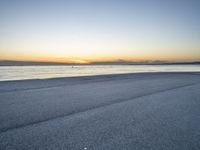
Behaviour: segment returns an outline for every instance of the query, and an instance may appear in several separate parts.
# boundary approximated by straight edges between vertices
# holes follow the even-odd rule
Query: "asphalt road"
[[[0,150],[85,150],[119,150],[150,150],[200,150],[200,73],[139,73],[137,74],[111,75],[88,77],[64,78],[41,80],[28,80],[22,81],[0,82]]]

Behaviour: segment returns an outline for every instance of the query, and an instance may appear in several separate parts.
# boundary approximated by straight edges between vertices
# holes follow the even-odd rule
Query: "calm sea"
[[[102,65],[104,66],[96,65],[87,65],[85,66],[1,66],[0,69],[0,81],[11,80],[33,79],[53,78],[58,77],[64,77],[81,76],[92,75],[111,74],[132,73],[143,72],[180,72],[187,71],[191,72],[196,71],[200,72],[200,65]]]

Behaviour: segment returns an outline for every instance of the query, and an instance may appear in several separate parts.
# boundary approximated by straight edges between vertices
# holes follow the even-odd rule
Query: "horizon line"
[[[84,63],[70,62],[62,62],[44,61],[34,61],[16,60],[0,60],[0,66],[23,66],[44,65],[162,65],[179,64],[200,64],[200,60],[190,61],[178,61],[160,60],[153,60],[135,61],[117,60],[113,61],[92,61],[88,63]]]

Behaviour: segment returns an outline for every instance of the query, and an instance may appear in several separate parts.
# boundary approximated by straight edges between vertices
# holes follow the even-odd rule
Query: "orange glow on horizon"
[[[91,55],[83,56],[82,57],[82,53],[77,54],[77,58],[72,55],[67,55],[63,54],[63,57],[59,57],[62,55],[59,53],[55,54],[54,56],[50,53],[45,53],[47,54],[40,55],[36,53],[18,53],[14,52],[12,53],[8,53],[4,51],[0,56],[0,60],[7,60],[26,61],[30,61],[47,62],[66,63],[89,64],[93,63],[94,62],[118,62],[122,61],[133,62],[154,61],[156,60],[163,61],[193,61],[200,60],[200,56],[199,53],[195,54],[188,55],[187,53],[180,54],[175,52],[173,54],[163,50],[162,52],[147,53],[141,52],[143,51],[139,51],[136,53],[131,53],[127,54],[122,51],[119,53],[99,55],[97,53],[96,55],[91,53]],[[65,57],[68,56],[70,57]]]

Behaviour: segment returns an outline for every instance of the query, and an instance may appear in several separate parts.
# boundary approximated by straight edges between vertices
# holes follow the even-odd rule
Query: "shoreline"
[[[25,79],[9,80],[0,80],[0,84],[2,82],[13,82],[24,81],[41,80],[54,80],[59,79],[57,80],[62,79],[69,79],[86,78],[100,77],[113,76],[120,76],[127,75],[142,74],[140,75],[147,74],[200,74],[200,71],[148,71],[146,72],[140,72],[124,73],[120,73],[108,74],[104,74],[90,75],[74,76],[58,77],[42,78]]]
[[[19,80],[40,79],[58,78],[73,77],[80,77],[89,76],[104,75],[121,74],[142,73],[147,73],[168,72],[200,72],[200,65],[178,65],[180,66],[174,65],[173,66],[167,65],[139,65],[141,66],[136,65],[134,66],[126,65],[124,66],[116,65],[96,66],[92,65],[90,66],[76,66],[78,67],[62,66],[58,67],[56,66],[37,66],[39,67],[34,66],[30,67],[31,66],[23,67],[0,67],[0,81],[12,81]]]
[[[178,76],[179,74],[184,75],[200,75],[200,72],[196,72],[198,71],[194,72],[147,72],[131,73],[113,74],[93,75],[83,76],[63,77],[50,78],[40,79],[30,79],[18,80],[0,81],[0,93],[3,92],[5,92],[31,89],[44,88],[56,87],[63,86],[67,84],[69,85],[78,84],[83,84],[89,82],[100,82],[112,80],[123,80],[127,78],[129,79],[134,78],[139,78],[144,77],[151,78],[152,76],[161,75],[161,76],[174,75]]]

